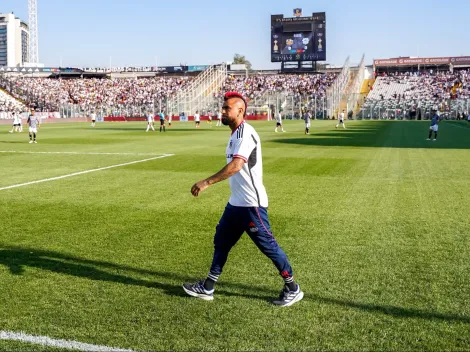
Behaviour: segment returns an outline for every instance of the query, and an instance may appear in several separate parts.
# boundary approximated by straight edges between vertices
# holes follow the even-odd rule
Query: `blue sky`
[[[314,12],[327,12],[327,63],[341,65],[349,54],[351,61],[357,63],[362,53],[366,53],[367,63],[371,64],[373,58],[385,58],[403,56],[449,56],[470,55],[469,34],[470,0],[435,1],[413,0],[400,0],[386,1],[380,0],[330,1],[240,0],[230,2],[210,0],[193,1],[189,0],[168,1],[156,0],[38,0],[39,46],[40,61],[49,66],[58,66],[62,58],[63,66],[109,66],[110,58],[113,66],[154,66],[157,58],[159,66],[186,64],[191,65],[209,64],[232,60],[234,52],[245,55],[257,69],[280,67],[270,62],[270,15],[279,13],[290,17],[293,8],[301,7],[305,15]],[[27,0],[0,0],[0,13],[13,12],[19,17],[27,21]]]

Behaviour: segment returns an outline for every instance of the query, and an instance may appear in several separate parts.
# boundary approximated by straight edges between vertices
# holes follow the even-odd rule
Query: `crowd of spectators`
[[[57,111],[59,106],[69,104],[75,104],[86,109],[90,108],[115,106],[120,104],[144,106],[152,104],[160,99],[166,99],[184,88],[191,80],[187,77],[167,77],[114,79],[104,78],[70,78],[66,79],[48,78],[23,78],[10,78],[10,90],[12,94],[33,106],[49,111]]]
[[[249,99],[254,99],[262,96],[266,93],[281,93],[286,92],[290,94],[299,96],[306,95],[321,97],[325,96],[327,90],[332,84],[336,77],[336,73],[327,73],[325,74],[310,74],[298,75],[294,74],[286,75],[274,75],[258,74],[247,76],[229,76],[221,90],[217,95],[222,97],[225,91],[237,91]]]
[[[24,104],[19,101],[0,89],[0,114],[4,115],[4,114],[8,113],[15,112],[19,113],[24,111],[26,109],[25,108]]]
[[[165,100],[180,91],[191,82],[192,77],[120,78],[34,78],[18,76],[8,78],[8,89],[14,96],[30,105],[45,111],[57,111],[59,107],[69,104],[77,105],[84,109],[125,105],[143,106],[150,105],[159,100]],[[331,73],[326,74],[280,75],[255,74],[247,76],[229,76],[220,91],[215,94],[215,98],[221,98],[226,91],[238,91],[249,99],[255,99],[266,93],[287,93],[296,96],[324,97],[328,88],[335,80],[337,74]]]
[[[470,70],[462,70],[451,72],[435,72],[431,69],[430,71],[387,74],[378,75],[380,85],[376,85],[370,95],[370,97],[383,99],[390,99],[422,101],[432,101],[439,103],[447,99],[470,99]]]
[[[464,118],[469,113],[470,85],[470,70],[444,71],[438,72],[431,70],[412,72],[381,73],[377,75],[375,83],[365,101],[360,114],[367,117],[384,118],[430,118],[433,111],[439,111],[445,118],[460,119]]]

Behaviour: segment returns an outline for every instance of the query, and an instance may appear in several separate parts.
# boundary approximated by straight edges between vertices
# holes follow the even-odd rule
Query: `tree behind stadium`
[[[243,55],[237,54],[234,55],[233,64],[245,64],[247,70],[251,71],[252,67],[252,65],[250,61],[246,59],[247,58]]]

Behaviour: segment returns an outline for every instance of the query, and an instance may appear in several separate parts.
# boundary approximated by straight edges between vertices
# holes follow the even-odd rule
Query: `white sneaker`
[[[36,139],[35,141],[32,142],[36,144],[37,144],[37,143]]]
[[[433,141],[437,141],[437,139],[433,139]]]
[[[32,144],[34,142],[31,140],[30,139],[29,144]]]
[[[186,283],[183,284],[183,288],[186,293],[191,296],[194,297],[202,299],[202,300],[211,301],[214,299],[213,292],[214,294],[214,290],[210,291],[205,290],[204,285],[203,287],[204,281],[205,280],[203,280],[194,284]]]
[[[432,139],[429,138],[425,140],[429,141]]]
[[[274,300],[272,303],[275,305],[285,307],[290,306],[303,299],[304,295],[304,293],[300,290],[300,286],[298,284],[297,286],[297,290],[295,291],[290,291],[286,285],[281,292],[279,299]]]

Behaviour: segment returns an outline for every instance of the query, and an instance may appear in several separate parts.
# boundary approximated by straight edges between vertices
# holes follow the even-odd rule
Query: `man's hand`
[[[207,180],[203,180],[198,182],[192,186],[191,191],[192,195],[196,197],[200,194],[199,193],[203,191],[209,187],[209,182],[208,184]]]
[[[209,186],[227,179],[239,172],[242,168],[245,162],[243,159],[235,158],[221,170],[217,173],[210,177],[204,180],[198,182],[192,186],[191,191],[192,195],[196,197],[203,191],[209,187]]]

